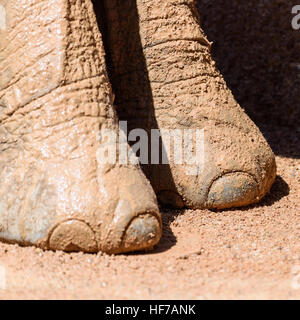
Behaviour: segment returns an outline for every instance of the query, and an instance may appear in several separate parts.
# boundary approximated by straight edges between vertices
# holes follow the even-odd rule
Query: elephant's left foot
[[[210,52],[210,45],[199,23],[199,19],[194,0],[135,0],[106,0],[105,5],[108,24],[106,42],[106,48],[109,52],[110,73],[116,96],[116,102],[121,119],[128,120],[130,129],[144,127],[149,133],[151,129],[169,129],[174,134],[178,133],[183,136],[191,129],[194,137],[189,141],[184,140],[186,146],[190,147],[189,156],[198,158],[194,163],[181,157],[181,161],[175,161],[171,154],[169,165],[150,165],[145,169],[160,202],[174,207],[205,208],[225,208],[245,206],[258,201],[269,191],[276,174],[275,156],[259,130],[238,104],[215,65]],[[183,144],[177,144],[174,150],[183,152]]]

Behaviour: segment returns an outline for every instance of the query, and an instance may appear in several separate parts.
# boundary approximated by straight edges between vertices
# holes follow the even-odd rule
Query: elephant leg
[[[202,140],[202,148],[194,165],[187,161],[179,164],[170,156],[170,165],[152,165],[145,170],[160,201],[164,204],[176,207],[203,208],[225,208],[243,206],[258,202],[270,189],[276,174],[276,167],[274,154],[258,129],[238,104],[215,65],[210,52],[210,44],[200,26],[198,13],[193,0],[131,0],[127,1],[117,0],[104,0],[107,20],[105,44],[108,52],[109,73],[116,96],[117,109],[121,119],[128,119],[131,128],[140,127],[150,130],[155,128],[177,130],[184,134],[189,128],[196,132],[190,141]],[[198,131],[199,137],[195,138]]]
[[[104,132],[115,133],[118,129],[116,114],[113,105],[113,98],[106,70],[103,46],[91,0],[0,0],[0,140],[0,238],[6,241],[56,250],[118,253],[152,248],[159,241],[161,234],[161,221],[154,192],[138,165],[123,165],[118,162],[105,163],[101,154],[104,143],[102,136]]]

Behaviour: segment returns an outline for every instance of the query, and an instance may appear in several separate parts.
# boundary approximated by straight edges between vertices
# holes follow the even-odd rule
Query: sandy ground
[[[300,201],[300,176],[299,131],[286,128],[274,127],[262,128],[277,155],[278,176],[271,192],[261,204],[238,210],[216,211],[168,211],[163,213],[164,227],[164,236],[155,252],[115,256],[83,254],[67,254],[60,252],[47,252],[31,247],[23,248],[16,245],[0,244],[0,299],[7,299],[230,299],[300,299]],[[5,273],[6,282],[3,277]]]

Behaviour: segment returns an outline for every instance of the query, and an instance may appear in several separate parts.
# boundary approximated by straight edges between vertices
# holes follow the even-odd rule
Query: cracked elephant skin
[[[164,206],[219,209],[247,205],[259,201],[269,190],[275,178],[276,167],[273,153],[258,129],[236,102],[210,55],[210,45],[200,26],[198,13],[192,0],[135,0],[0,0],[0,177],[0,238],[5,241],[38,246],[45,249],[72,251],[119,253],[152,249],[161,239],[162,227],[157,198]],[[103,164],[96,155],[102,142],[98,135],[107,130],[119,131],[118,119],[128,121],[129,129],[141,128],[148,132],[152,129],[204,129],[205,144],[204,171],[193,176],[187,175],[187,166],[175,164],[171,157],[169,165]]]

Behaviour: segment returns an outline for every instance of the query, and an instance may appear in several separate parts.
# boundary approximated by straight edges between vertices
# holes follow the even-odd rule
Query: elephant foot
[[[205,208],[216,209],[244,206],[257,202],[269,191],[277,173],[274,154],[258,129],[238,104],[215,65],[210,53],[210,44],[200,26],[198,13],[195,7],[195,1],[168,0],[164,1],[157,0],[141,1],[106,0],[104,10],[107,17],[107,25],[103,26],[107,36],[105,40],[106,49],[109,53],[109,67],[111,80],[116,96],[116,103],[119,116],[122,120],[128,120],[130,129],[141,128],[146,130],[157,129],[179,130],[184,137],[185,130],[193,130],[194,135],[188,146],[201,142],[195,165],[188,162],[177,163],[171,155],[169,165],[147,165],[145,171],[161,203],[173,207]],[[177,151],[183,146],[179,144]],[[191,151],[196,152],[196,146]]]
[[[105,164],[99,153],[103,145],[101,135],[105,130],[118,131],[111,89],[106,73],[104,52],[91,1],[87,0],[77,1],[66,0],[36,1],[0,0],[1,11],[0,48],[0,191],[0,236],[2,240],[54,250],[117,253],[149,249],[158,243],[161,236],[161,220],[154,192],[138,165],[122,165],[117,162]]]

